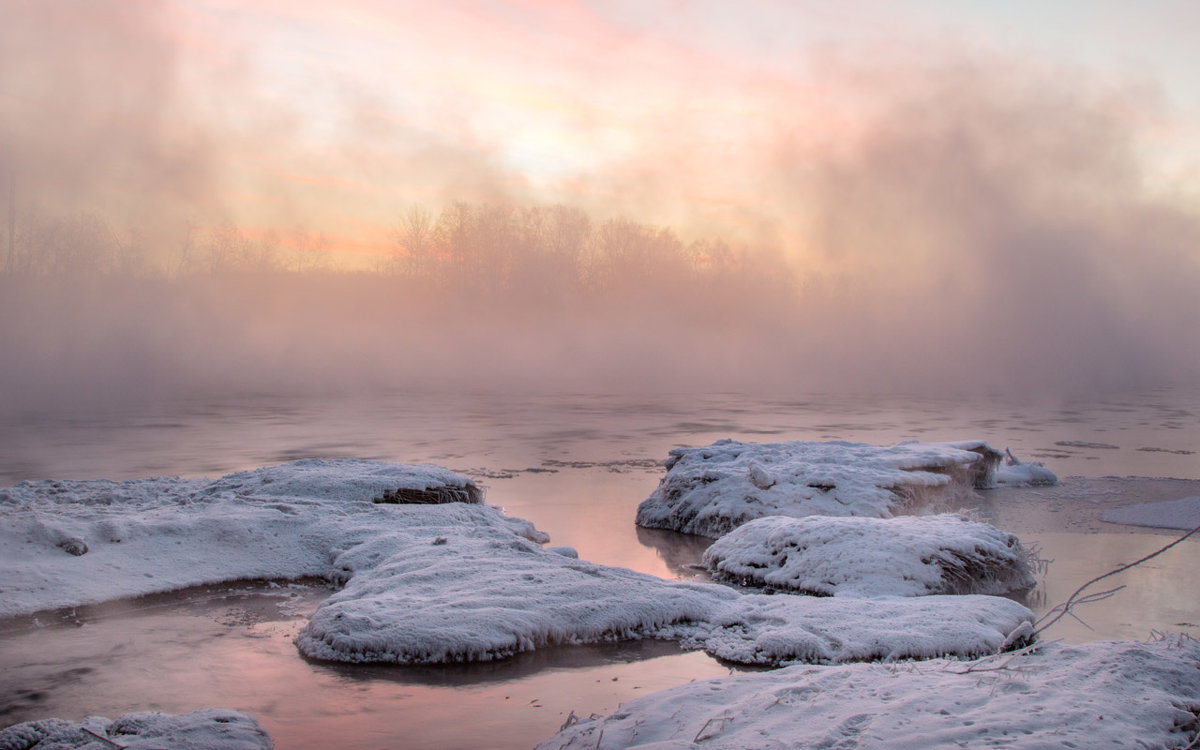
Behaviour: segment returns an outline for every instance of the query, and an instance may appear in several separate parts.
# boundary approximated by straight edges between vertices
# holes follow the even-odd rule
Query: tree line
[[[331,260],[332,240],[308,230],[248,232],[231,225],[206,229],[189,227],[173,252],[151,247],[135,232],[121,232],[101,214],[86,213],[64,218],[30,216],[11,227],[2,269],[5,277],[42,278],[118,276],[169,277],[244,275],[274,276],[331,274],[380,276],[436,290],[481,294],[510,292],[535,295],[622,292],[719,284],[762,284],[778,286],[788,276],[777,256],[715,237],[684,241],[673,230],[618,217],[598,220],[579,208],[562,205],[524,206],[452,202],[435,212],[415,204],[400,212],[386,253],[357,271],[339,270]]]

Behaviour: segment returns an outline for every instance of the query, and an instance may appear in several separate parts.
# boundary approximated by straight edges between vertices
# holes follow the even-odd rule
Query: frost
[[[767,516],[861,516],[885,518],[929,495],[946,495],[992,485],[1002,454],[980,441],[949,443],[903,443],[888,448],[849,442],[792,442],[761,444],[723,440],[706,447],[673,449],[666,463],[668,471],[651,496],[638,507],[637,525],[717,538],[747,521]]]
[[[943,660],[898,665],[862,664],[820,667],[800,666],[694,682],[641,697],[609,716],[577,721],[537,747],[541,750],[565,750],[569,748],[684,748],[702,740],[705,747],[726,748],[775,747],[847,747],[923,750],[932,747],[973,747],[994,746],[1112,749],[1139,747],[1184,747],[1194,743],[1200,711],[1200,644],[1188,641],[1165,641],[1146,644],[1095,642],[1076,647],[1049,645],[1036,652],[968,662]]]
[[[703,559],[718,580],[822,596],[921,596],[933,594],[1002,594],[1036,584],[1019,539],[988,524],[973,522],[955,514],[884,519],[809,516],[804,518],[772,517],[749,521],[712,544]]]

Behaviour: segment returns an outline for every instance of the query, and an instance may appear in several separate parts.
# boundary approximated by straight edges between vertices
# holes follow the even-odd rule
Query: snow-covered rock
[[[946,655],[976,656],[1023,642],[1033,617],[1028,609],[1009,599],[987,596],[860,599],[834,599],[787,595],[742,594],[722,585],[672,581],[570,558],[517,538],[472,532],[441,536],[442,543],[412,541],[399,533],[375,539],[343,555],[341,565],[355,571],[344,589],[322,604],[296,640],[301,651],[312,658],[350,662],[426,663],[491,660],[549,645],[649,637],[675,640],[733,662],[772,666],[800,661],[824,663],[870,659],[929,658]]]
[[[1200,643],[1173,639],[1154,643],[1091,643],[1080,646],[1048,645],[1036,652],[968,662],[943,660],[889,665],[861,664],[821,667],[801,666],[694,682],[638,698],[610,715],[572,724],[539,746],[539,750],[694,747],[697,742],[708,748],[860,748],[864,750],[909,750],[992,746],[1107,749],[1192,747],[1200,725]]]
[[[739,597],[733,590],[710,584],[675,583],[632,571],[578,560],[512,536],[464,528],[457,534],[443,533],[441,544],[411,540],[406,533],[378,537],[367,543],[377,564],[367,568],[358,566],[348,584],[319,607],[296,641],[301,651],[312,658],[350,662],[426,663],[491,660],[549,645],[660,636],[669,638],[678,622],[705,621],[721,603]],[[362,555],[354,548],[341,557]]]
[[[1011,452],[1007,451],[1004,463],[997,468],[994,479],[996,486],[1021,487],[1054,486],[1058,484],[1058,476],[1039,462],[1028,462],[1019,460]]]
[[[802,518],[770,517],[750,521],[714,542],[705,553],[704,561],[717,580],[821,596],[923,596],[933,594],[1001,594],[1035,585],[1027,555],[1016,537],[985,523],[974,522],[955,514],[885,518],[810,516]]]
[[[196,585],[241,579],[337,575],[330,552],[412,523],[415,516],[444,517],[445,527],[492,526],[508,535],[538,535],[530,524],[478,503],[479,489],[469,478],[437,467],[354,460],[305,460],[211,479],[154,478],[117,482],[101,480],[24,482],[0,491],[0,617],[155,593]],[[402,490],[471,500],[443,505],[398,505],[377,501]]]
[[[313,658],[351,662],[422,663],[494,659],[552,644],[649,637],[672,639],[734,661],[757,664],[981,654],[1018,640],[1032,619],[1031,612],[1008,599],[929,597],[924,600],[828,600],[802,596],[745,594],[720,584],[679,582],[578,560],[567,550],[541,547],[549,539],[527,522],[474,502],[398,504],[376,500],[406,487],[432,493],[441,487],[462,491],[470,480],[442,469],[360,461],[305,461],[208,480],[140,480],[125,483],[95,482],[26,483],[0,492],[0,617],[236,579],[326,576],[346,585],[319,607],[296,641],[301,651]],[[77,557],[60,547],[64,540],[79,540],[88,550]]]
[[[857,661],[923,659],[950,656],[971,658],[1025,645],[1032,633],[1032,612],[1013,600],[991,596],[934,596],[917,598],[887,597],[864,599],[752,594],[741,597],[718,609],[709,621],[699,624],[684,645],[695,645],[723,660],[749,665],[776,666],[797,663],[828,664]]]
[[[0,747],[4,750],[103,750],[107,748],[126,748],[130,750],[160,750],[165,747],[174,750],[270,750],[273,745],[268,735],[255,719],[243,713],[226,709],[204,709],[180,715],[171,715],[155,712],[142,712],[126,714],[115,720],[94,716],[75,722],[56,718],[27,722],[0,729]]]
[[[991,486],[1002,454],[981,441],[946,443],[902,443],[888,448],[849,442],[791,442],[760,444],[723,440],[706,447],[673,449],[666,463],[667,473],[651,496],[638,507],[636,524],[716,538],[752,519],[768,516],[861,516],[887,518],[900,508],[914,503],[926,496]]]

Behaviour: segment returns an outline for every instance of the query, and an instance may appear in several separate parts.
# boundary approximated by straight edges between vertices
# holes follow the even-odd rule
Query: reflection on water
[[[1113,479],[1110,475],[1169,476],[1200,480],[1200,398],[1195,394],[1157,392],[1090,404],[1024,404],[882,399],[766,399],[732,394],[635,398],[618,396],[476,397],[391,396],[310,400],[268,397],[217,403],[183,402],[121,412],[56,415],[0,414],[0,484],[31,478],[127,478],[156,475],[213,476],[307,456],[344,456],[442,464],[478,477],[488,488],[487,501],[534,522],[558,544],[572,546],[586,559],[670,578],[703,579],[695,566],[709,540],[634,527],[636,505],[653,491],[669,448],[731,438],[748,440],[843,439],[880,443],[981,437],[1024,458],[1043,460],[1061,476],[1081,475],[1057,488],[987,491],[965,509],[1036,544],[1052,563],[1029,602],[1039,611],[1062,601],[1083,581],[1144,555],[1173,537],[1101,522],[1106,507],[1200,494],[1197,481]],[[70,718],[150,709],[179,712],[210,705],[245,709],[261,720],[281,748],[529,747],[556,731],[569,714],[605,713],[646,692],[730,671],[706,656],[656,642],[547,649],[494,664],[419,668],[344,666],[306,662],[291,640],[328,589],[310,583],[243,590],[219,587],[190,591],[186,602],[170,596],[79,610],[67,617],[0,623],[0,725],[50,716]],[[1091,629],[1066,618],[1046,636],[1074,641],[1101,638],[1146,638],[1156,629],[1200,634],[1199,542],[1190,541],[1112,581],[1127,587],[1110,599],[1078,610]]]
[[[547,649],[489,664],[410,668],[312,663],[300,658],[292,640],[310,612],[330,591],[313,586],[287,586],[277,589],[204,593],[199,601],[157,601],[153,606],[92,608],[60,622],[4,631],[0,664],[0,726],[50,716],[81,718],[89,714],[114,715],[137,710],[188,711],[201,706],[232,706],[257,716],[280,748],[441,748],[462,747],[529,748],[558,729],[570,713],[612,712],[620,704],[642,694],[696,679],[728,674],[729,670],[700,653],[683,653],[674,644],[654,641]]]

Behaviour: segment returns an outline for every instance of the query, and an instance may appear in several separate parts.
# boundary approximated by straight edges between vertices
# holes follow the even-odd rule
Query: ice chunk
[[[1101,515],[1101,519],[1106,522],[1140,526],[1185,530],[1190,530],[1200,525],[1200,497],[1187,497],[1176,500],[1133,505],[1107,510]]]
[[[997,469],[995,476],[995,483],[1000,486],[1017,487],[1042,486],[1054,486],[1058,484],[1058,477],[1040,462],[1024,462],[1017,459],[1011,452],[1006,450],[1006,458],[1004,464]]]
[[[564,750],[570,747],[603,748],[683,748],[697,743],[720,748],[779,747],[855,747],[906,750],[1011,744],[1015,747],[1073,747],[1100,750],[1136,747],[1185,747],[1196,736],[1200,699],[1200,643],[1174,639],[1150,644],[1094,642],[1080,646],[1047,645],[1038,652],[969,662],[941,660],[903,666],[864,664],[819,667],[801,666],[695,682],[651,694],[623,705],[617,713],[573,724],[538,746],[539,750]]]
[[[155,712],[142,712],[127,714],[113,721],[102,717],[89,717],[78,723],[57,718],[22,723],[0,730],[0,748],[18,750],[29,748],[81,749],[94,750],[112,747],[126,748],[130,750],[156,750],[167,747],[177,750],[270,750],[273,745],[267,733],[254,718],[243,713],[226,709],[203,709],[180,715],[171,715]]]
[[[811,516],[803,518],[773,517],[752,520],[712,543],[703,558],[716,579],[745,585],[760,586],[821,596],[921,596],[933,594],[1001,594],[1035,585],[1026,553],[1015,536],[955,514],[887,519]]]
[[[955,492],[991,486],[1002,454],[980,441],[949,443],[903,443],[888,448],[849,442],[791,442],[760,444],[723,440],[705,447],[673,449],[666,463],[668,471],[652,495],[638,507],[637,525],[717,537],[752,519],[768,516],[804,517],[809,515],[890,517],[894,511],[929,493]]]

